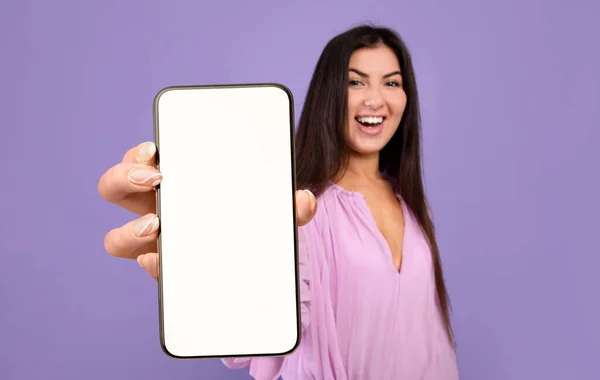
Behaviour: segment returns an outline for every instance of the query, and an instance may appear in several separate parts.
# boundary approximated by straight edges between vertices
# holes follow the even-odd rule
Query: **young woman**
[[[287,357],[222,359],[229,368],[249,368],[254,379],[317,380],[456,380],[458,375],[447,295],[434,230],[423,187],[421,169],[420,116],[416,83],[409,51],[399,36],[391,29],[359,26],[335,37],[326,46],[318,62],[307,94],[296,137],[298,186],[307,190],[297,192],[300,233],[302,325],[303,334],[299,348]],[[135,258],[156,280],[157,274],[156,236],[159,223],[156,217],[153,189],[162,177],[154,165],[155,145],[146,142],[128,151],[123,161],[105,173],[99,182],[99,190],[105,199],[145,216],[106,234],[105,245],[108,252],[118,257]]]

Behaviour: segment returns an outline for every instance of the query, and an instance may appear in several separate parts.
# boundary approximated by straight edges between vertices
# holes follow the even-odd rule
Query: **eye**
[[[363,84],[360,81],[356,80],[350,80],[349,83],[350,86],[359,86]]]
[[[386,84],[386,85],[392,87],[399,87],[402,85],[397,81],[391,81]]]

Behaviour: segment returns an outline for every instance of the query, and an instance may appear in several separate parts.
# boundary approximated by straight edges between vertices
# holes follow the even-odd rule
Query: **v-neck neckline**
[[[401,195],[396,192],[394,194],[399,203],[401,208],[403,221],[401,251],[401,261],[399,270],[394,264],[393,259],[392,250],[384,235],[377,225],[374,215],[368,205],[365,195],[361,192],[348,190],[336,183],[332,182],[330,184],[341,192],[351,196],[360,201],[365,211],[368,215],[369,222],[374,230],[377,239],[385,248],[387,259],[385,260],[387,264],[396,275],[400,275],[403,273],[405,265],[405,252],[408,222],[407,224],[408,213],[408,209]]]

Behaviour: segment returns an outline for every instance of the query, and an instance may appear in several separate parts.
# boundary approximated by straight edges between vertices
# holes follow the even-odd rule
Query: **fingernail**
[[[147,142],[149,143],[144,143],[140,148],[137,155],[137,161],[141,163],[146,162],[152,159],[156,152],[156,147],[154,143],[152,142]]]
[[[137,256],[137,261],[139,265],[143,268],[144,268],[143,261],[144,254]]]
[[[310,201],[311,208],[311,212],[312,214],[315,210],[316,204],[316,199],[314,195],[310,190],[306,189],[304,191],[308,194]]]
[[[135,168],[129,171],[128,177],[129,181],[136,184],[145,185],[157,186],[161,182],[162,178],[162,173],[154,171],[145,169],[135,169]]]
[[[147,236],[156,232],[159,226],[159,221],[157,215],[150,215],[152,216],[145,217],[135,222],[133,226],[133,233],[138,237]]]

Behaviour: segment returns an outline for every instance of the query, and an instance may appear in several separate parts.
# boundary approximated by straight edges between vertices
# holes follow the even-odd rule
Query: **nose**
[[[383,104],[383,97],[379,89],[375,88],[371,87],[373,88],[370,88],[366,95],[364,102],[365,106],[375,109],[380,108]]]

